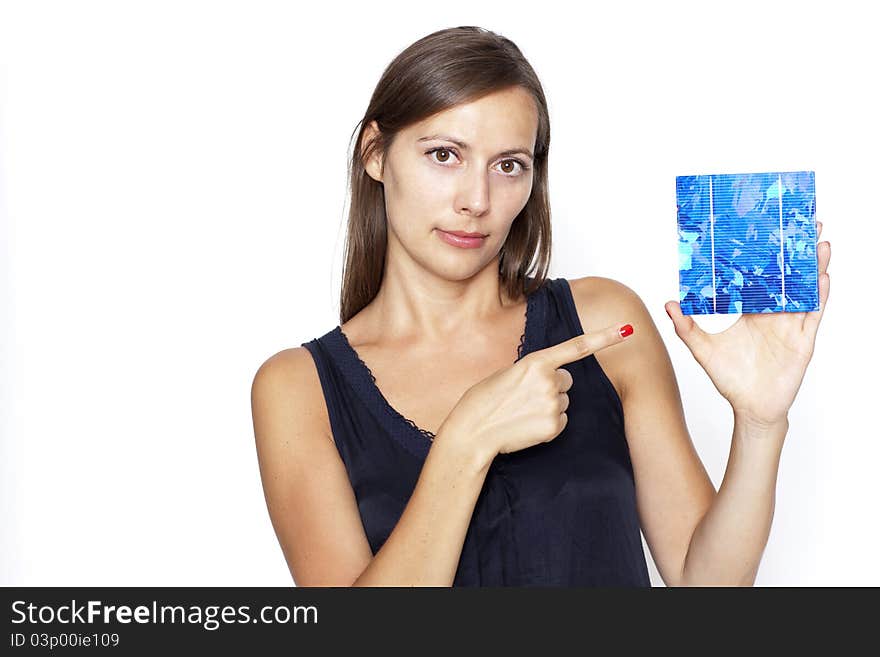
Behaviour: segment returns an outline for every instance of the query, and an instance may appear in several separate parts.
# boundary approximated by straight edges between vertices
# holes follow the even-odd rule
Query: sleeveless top
[[[566,428],[551,441],[494,457],[476,501],[452,586],[588,586],[651,587],[641,538],[631,461],[625,436],[621,399],[593,354],[563,366],[572,375]],[[391,406],[378,388],[374,377],[338,326],[321,337],[300,344],[312,354],[323,391],[334,441],[349,475],[369,544],[374,556],[394,528],[418,480],[434,434],[422,429]],[[527,297],[525,331],[520,340],[517,361],[527,354],[548,347],[583,333],[567,279],[548,279]]]

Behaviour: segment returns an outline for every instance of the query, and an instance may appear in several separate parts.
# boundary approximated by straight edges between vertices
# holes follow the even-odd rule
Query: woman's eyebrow
[[[470,145],[460,140],[450,136],[437,134],[422,137],[417,140],[419,142],[434,140],[442,140],[452,142],[464,150],[468,150]],[[496,157],[512,155],[519,153],[525,154],[529,156],[529,158],[534,159],[532,152],[528,149],[523,147],[517,147],[515,148],[502,151],[496,154]]]

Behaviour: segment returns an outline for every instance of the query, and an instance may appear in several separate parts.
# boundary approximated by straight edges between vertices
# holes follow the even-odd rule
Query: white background
[[[515,40],[541,77],[551,112],[550,186],[554,233],[553,277],[612,277],[636,289],[651,311],[674,361],[692,437],[717,488],[723,479],[732,431],[731,409],[676,335],[662,305],[677,298],[676,174],[815,170],[818,216],[832,245],[831,294],[814,357],[794,406],[781,464],[774,525],[757,580],[758,585],[878,585],[878,485],[876,268],[878,159],[877,25],[858,3],[751,2],[629,3],[474,2],[313,4],[253,2],[4,2],[0,18],[3,76],[0,122],[1,347],[0,583],[7,585],[287,585],[292,582],[268,518],[258,473],[249,400],[252,376],[268,355],[323,334],[337,324],[345,207],[345,168],[351,135],[385,66],[406,46],[432,31],[459,25],[480,25]],[[698,319],[706,330],[721,330],[737,316]],[[663,585],[649,557],[653,583]]]

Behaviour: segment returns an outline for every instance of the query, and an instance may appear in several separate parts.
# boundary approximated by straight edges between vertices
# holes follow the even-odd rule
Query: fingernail
[[[625,338],[633,333],[633,328],[630,324],[626,324],[619,329],[619,334]]]

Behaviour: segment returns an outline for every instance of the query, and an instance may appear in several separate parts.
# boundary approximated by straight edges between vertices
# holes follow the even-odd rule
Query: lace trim
[[[357,351],[351,346],[345,333],[340,328],[339,332],[351,352],[359,362],[372,381],[374,389],[378,394],[381,399],[383,408],[391,417],[405,422],[427,439],[432,441],[435,437],[434,433],[418,426],[415,422],[399,413],[386,399],[376,384],[376,379],[369,367],[360,357]]]
[[[529,329],[529,323],[534,313],[533,310],[533,305],[536,294],[533,292],[527,296],[526,305],[524,325],[524,330],[520,337],[519,344],[517,350],[517,361],[523,357],[526,347],[526,339]]]
[[[381,399],[384,409],[391,417],[404,422],[431,442],[437,436],[432,432],[420,427],[412,420],[404,416],[391,405],[378,388],[376,378],[369,367],[361,358],[357,351],[353,348],[344,332],[340,328],[339,332],[350,352],[354,356],[371,379],[374,389]],[[524,329],[520,337],[517,353],[517,361],[523,357],[526,347],[526,339],[529,329],[529,323],[534,313],[533,306],[536,294],[532,293],[527,296],[524,324]]]

